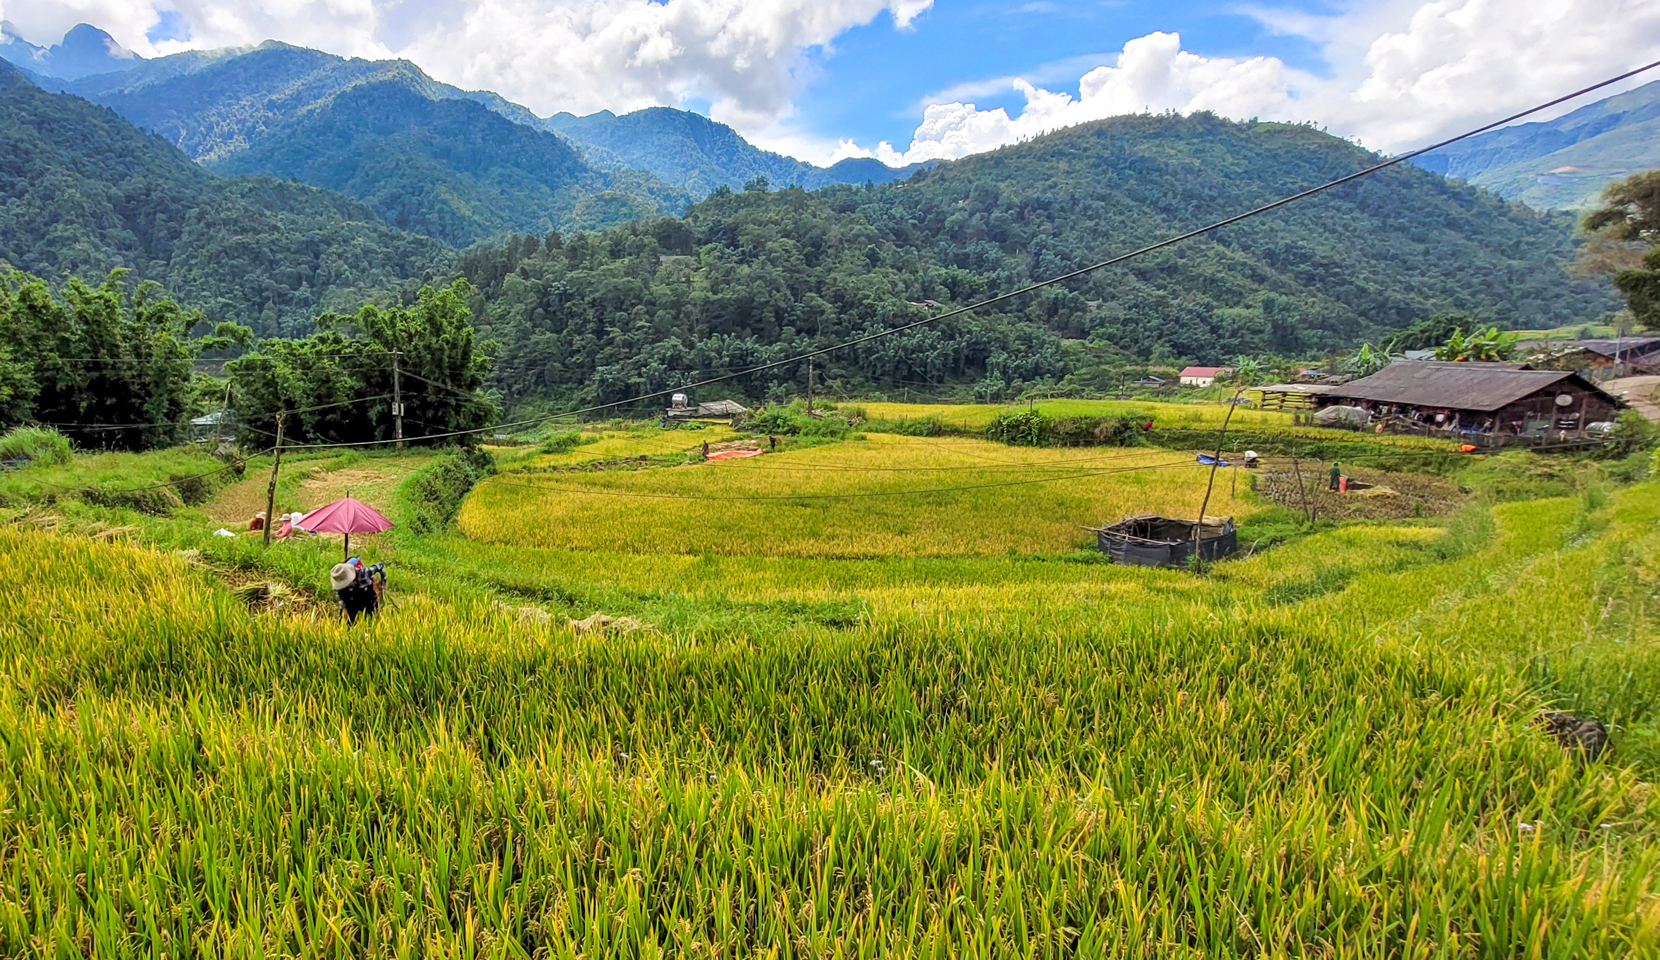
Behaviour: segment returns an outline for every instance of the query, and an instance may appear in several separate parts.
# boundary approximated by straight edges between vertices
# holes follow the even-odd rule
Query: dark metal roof
[[[1646,337],[1629,337],[1620,339],[1595,339],[1579,340],[1568,346],[1569,350],[1577,349],[1607,357],[1611,359],[1618,357],[1624,358],[1641,357],[1660,349],[1660,338]]]
[[[1576,386],[1596,392],[1615,405],[1621,405],[1619,401],[1573,372],[1521,369],[1519,364],[1500,363],[1422,361],[1397,361],[1375,374],[1333,389],[1327,396],[1457,410],[1492,411],[1567,381],[1574,381]]]

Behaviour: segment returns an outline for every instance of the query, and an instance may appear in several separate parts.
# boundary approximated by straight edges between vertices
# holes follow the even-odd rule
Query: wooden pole
[[[281,459],[286,413],[281,411],[277,415],[273,465],[268,488],[267,508],[263,533],[263,545],[267,547],[271,544],[274,513],[274,504]]]
[[[1293,455],[1293,464],[1299,492],[1303,505],[1311,523],[1314,519],[1314,513],[1309,501],[1300,471],[1300,462],[1294,448]]]
[[[1236,402],[1230,402],[1219,434],[1215,456],[1210,471],[1205,495],[1194,531],[1194,554],[1196,562],[1201,560],[1201,536],[1210,497],[1211,498],[1215,475],[1219,468],[1227,429],[1234,411],[1237,406]],[[1243,385],[1235,394],[1233,399],[1236,401],[1244,391]]]
[[[814,367],[812,358],[808,358],[807,381],[807,414],[810,418],[813,414],[814,390]]]

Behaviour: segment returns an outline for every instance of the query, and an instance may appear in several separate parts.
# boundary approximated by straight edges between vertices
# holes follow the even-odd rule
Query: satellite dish
[[[1567,394],[1562,394],[1555,397],[1555,404],[1559,407],[1566,407],[1571,406],[1574,402],[1574,396]]]

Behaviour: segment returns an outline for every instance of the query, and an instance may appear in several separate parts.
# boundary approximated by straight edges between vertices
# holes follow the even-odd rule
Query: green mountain
[[[564,139],[508,120],[473,101],[429,99],[407,82],[377,78],[356,83],[243,150],[208,164],[216,172],[278,175],[333,190],[369,203],[389,223],[460,247],[502,233],[601,228],[630,219],[684,209],[686,194],[633,171],[610,173],[593,170]]]
[[[275,42],[249,50],[159,58],[118,76],[96,77],[64,87],[116,110],[137,125],[158,132],[216,172],[278,176],[337,191],[368,203],[388,222],[459,247],[501,233],[600,228],[631,218],[681,210],[689,199],[684,192],[636,170],[594,170],[566,140],[547,130],[527,111],[492,94],[462,91],[436,82],[408,62],[349,60]]]
[[[216,178],[160,137],[139,130],[112,111],[74,97],[43,91],[9,64],[0,64],[0,259],[52,281],[72,273],[95,279],[115,267],[130,269],[139,278],[161,281],[187,305],[202,308],[213,318],[249,321],[268,333],[307,329],[314,314],[322,309],[352,309],[365,298],[443,270],[450,256],[438,242],[389,227],[366,206],[336,194],[269,178]]]
[[[703,197],[722,185],[736,190],[757,177],[765,178],[772,187],[801,186],[810,189],[841,183],[885,183],[912,174],[919,166],[895,170],[875,160],[846,160],[827,169],[754,147],[730,127],[695,113],[657,106],[618,117],[608,110],[582,117],[562,112],[544,122],[589,149],[591,158],[598,163],[609,162],[645,170],[670,183],[684,187],[692,196]]]
[[[20,37],[11,23],[0,21],[0,58],[39,76],[73,80],[91,75],[128,70],[143,62],[142,58],[120,46],[110,35],[93,26],[83,23],[72,28],[59,43],[49,47],[40,47]]]
[[[1660,165],[1660,85],[1658,81],[1586,106],[1557,119],[1502,128],[1441,149],[1415,161],[1420,167],[1483,186],[1508,199],[1518,200],[1536,208],[1581,210],[1594,206],[1604,185]]]
[[[714,193],[679,219],[637,224],[553,244],[533,238],[462,256],[457,266],[480,290],[480,323],[505,346],[494,376],[510,396],[584,396],[607,401],[676,386],[704,371],[739,368],[916,319],[1065,273],[1375,164],[1376,155],[1305,126],[1232,122],[1202,115],[1122,117],[1076,127],[880,186]],[[1311,356],[1341,350],[1444,311],[1506,326],[1553,325],[1599,318],[1619,305],[1605,283],[1570,277],[1572,216],[1538,213],[1422,170],[1403,166],[1163,251],[974,314],[924,327],[826,358],[825,376],[897,387],[975,381],[1032,385],[1136,360],[1225,362],[1242,353]],[[774,395],[804,371],[781,368],[735,386],[752,398]]]

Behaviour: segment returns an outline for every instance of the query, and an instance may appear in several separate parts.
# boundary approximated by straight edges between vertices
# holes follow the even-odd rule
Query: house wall
[[[1353,401],[1329,397],[1315,398],[1318,407],[1342,404],[1362,406],[1376,417],[1396,417],[1392,431],[1448,437],[1447,425],[1454,423],[1459,431],[1475,430],[1497,439],[1526,437],[1540,440],[1559,439],[1564,432],[1570,440],[1582,437],[1585,425],[1615,420],[1619,409],[1596,392],[1573,383],[1553,385],[1497,411],[1491,412],[1368,401]],[[1562,394],[1573,396],[1575,402],[1563,408],[1556,404],[1556,397]]]

